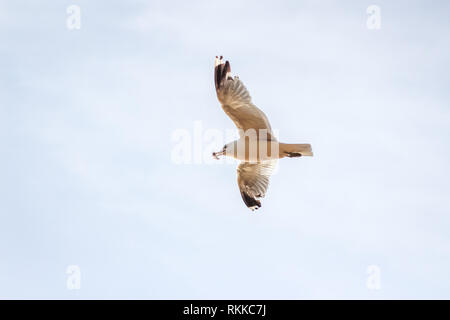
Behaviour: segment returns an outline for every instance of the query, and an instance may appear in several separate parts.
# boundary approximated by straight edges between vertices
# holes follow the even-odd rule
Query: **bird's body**
[[[257,137],[243,137],[226,145],[225,150],[225,156],[231,157],[241,161],[250,162],[271,161],[286,157],[312,156],[311,148],[309,144],[289,144],[281,143],[276,140],[270,140],[264,139],[261,135]]]
[[[228,61],[224,63],[222,57],[216,57],[215,66],[215,85],[218,99],[224,111],[232,120],[239,130],[240,139],[225,145],[222,151],[213,153],[216,158],[221,155],[232,157],[241,161],[237,169],[238,177],[238,185],[245,204],[252,210],[258,209],[262,205],[258,199],[264,197],[268,187],[270,177],[278,159],[288,157],[313,156],[310,144],[287,144],[278,142],[272,131],[271,127],[266,115],[252,103],[251,98],[245,86],[238,77],[231,77],[230,65]]]

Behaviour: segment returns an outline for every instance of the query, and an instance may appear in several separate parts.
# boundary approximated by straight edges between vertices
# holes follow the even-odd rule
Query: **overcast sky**
[[[0,298],[86,298],[191,299],[204,298],[267,299],[334,298],[450,298],[450,89],[449,1],[153,1],[110,1],[67,0],[16,1],[0,1],[0,197]],[[313,144],[314,158],[282,159],[260,210],[254,214],[243,204],[236,182],[236,163],[177,164],[173,161],[174,133],[182,130],[193,135],[195,125],[224,132],[235,128],[216,100],[213,79],[214,56],[219,54],[230,60],[232,70],[246,85],[255,102],[266,114],[284,142]],[[374,4],[381,8],[381,30],[368,29],[366,8]],[[81,29],[68,29],[66,9],[73,4],[81,8]],[[66,269],[73,264],[81,270],[80,290],[68,290]],[[379,290],[367,285],[370,265],[376,266]],[[206,153],[222,146],[226,139],[215,145],[205,140],[200,149]]]

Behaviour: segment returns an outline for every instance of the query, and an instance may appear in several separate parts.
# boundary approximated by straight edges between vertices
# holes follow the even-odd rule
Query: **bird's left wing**
[[[241,137],[245,132],[249,133],[249,129],[254,130],[258,137],[263,134],[265,135],[262,139],[273,140],[277,140],[273,135],[271,127],[267,117],[262,110],[258,108],[252,103],[250,95],[247,89],[241,80],[237,77],[231,77],[231,70],[229,61],[223,62],[222,57],[219,60],[216,56],[215,71],[214,75],[216,91],[218,99],[221,104],[224,111],[232,120],[240,131]]]
[[[263,198],[267,191],[269,184],[269,179],[273,172],[276,166],[277,160],[273,160],[269,161],[259,162],[254,163],[244,162],[240,163],[237,169],[237,179],[242,198],[244,202],[252,211],[261,207],[261,202],[257,199]]]

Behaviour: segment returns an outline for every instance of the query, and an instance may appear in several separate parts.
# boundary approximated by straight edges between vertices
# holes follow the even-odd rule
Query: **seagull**
[[[278,142],[272,131],[270,124],[265,114],[253,104],[249,93],[242,81],[237,76],[232,77],[229,61],[223,62],[223,56],[215,57],[215,63],[214,78],[217,97],[224,111],[231,119],[239,130],[239,139],[226,144],[221,150],[212,154],[218,160],[220,155],[234,158],[240,161],[237,170],[237,181],[244,204],[253,211],[261,207],[260,199],[264,197],[268,189],[269,179],[273,172],[278,160],[285,157],[294,158],[304,156],[313,156],[311,144],[287,144]]]

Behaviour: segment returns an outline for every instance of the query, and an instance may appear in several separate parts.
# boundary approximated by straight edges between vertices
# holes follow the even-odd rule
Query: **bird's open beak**
[[[225,154],[225,151],[223,150],[219,152],[213,152],[212,155],[215,159],[219,160],[219,156],[221,156]]]

